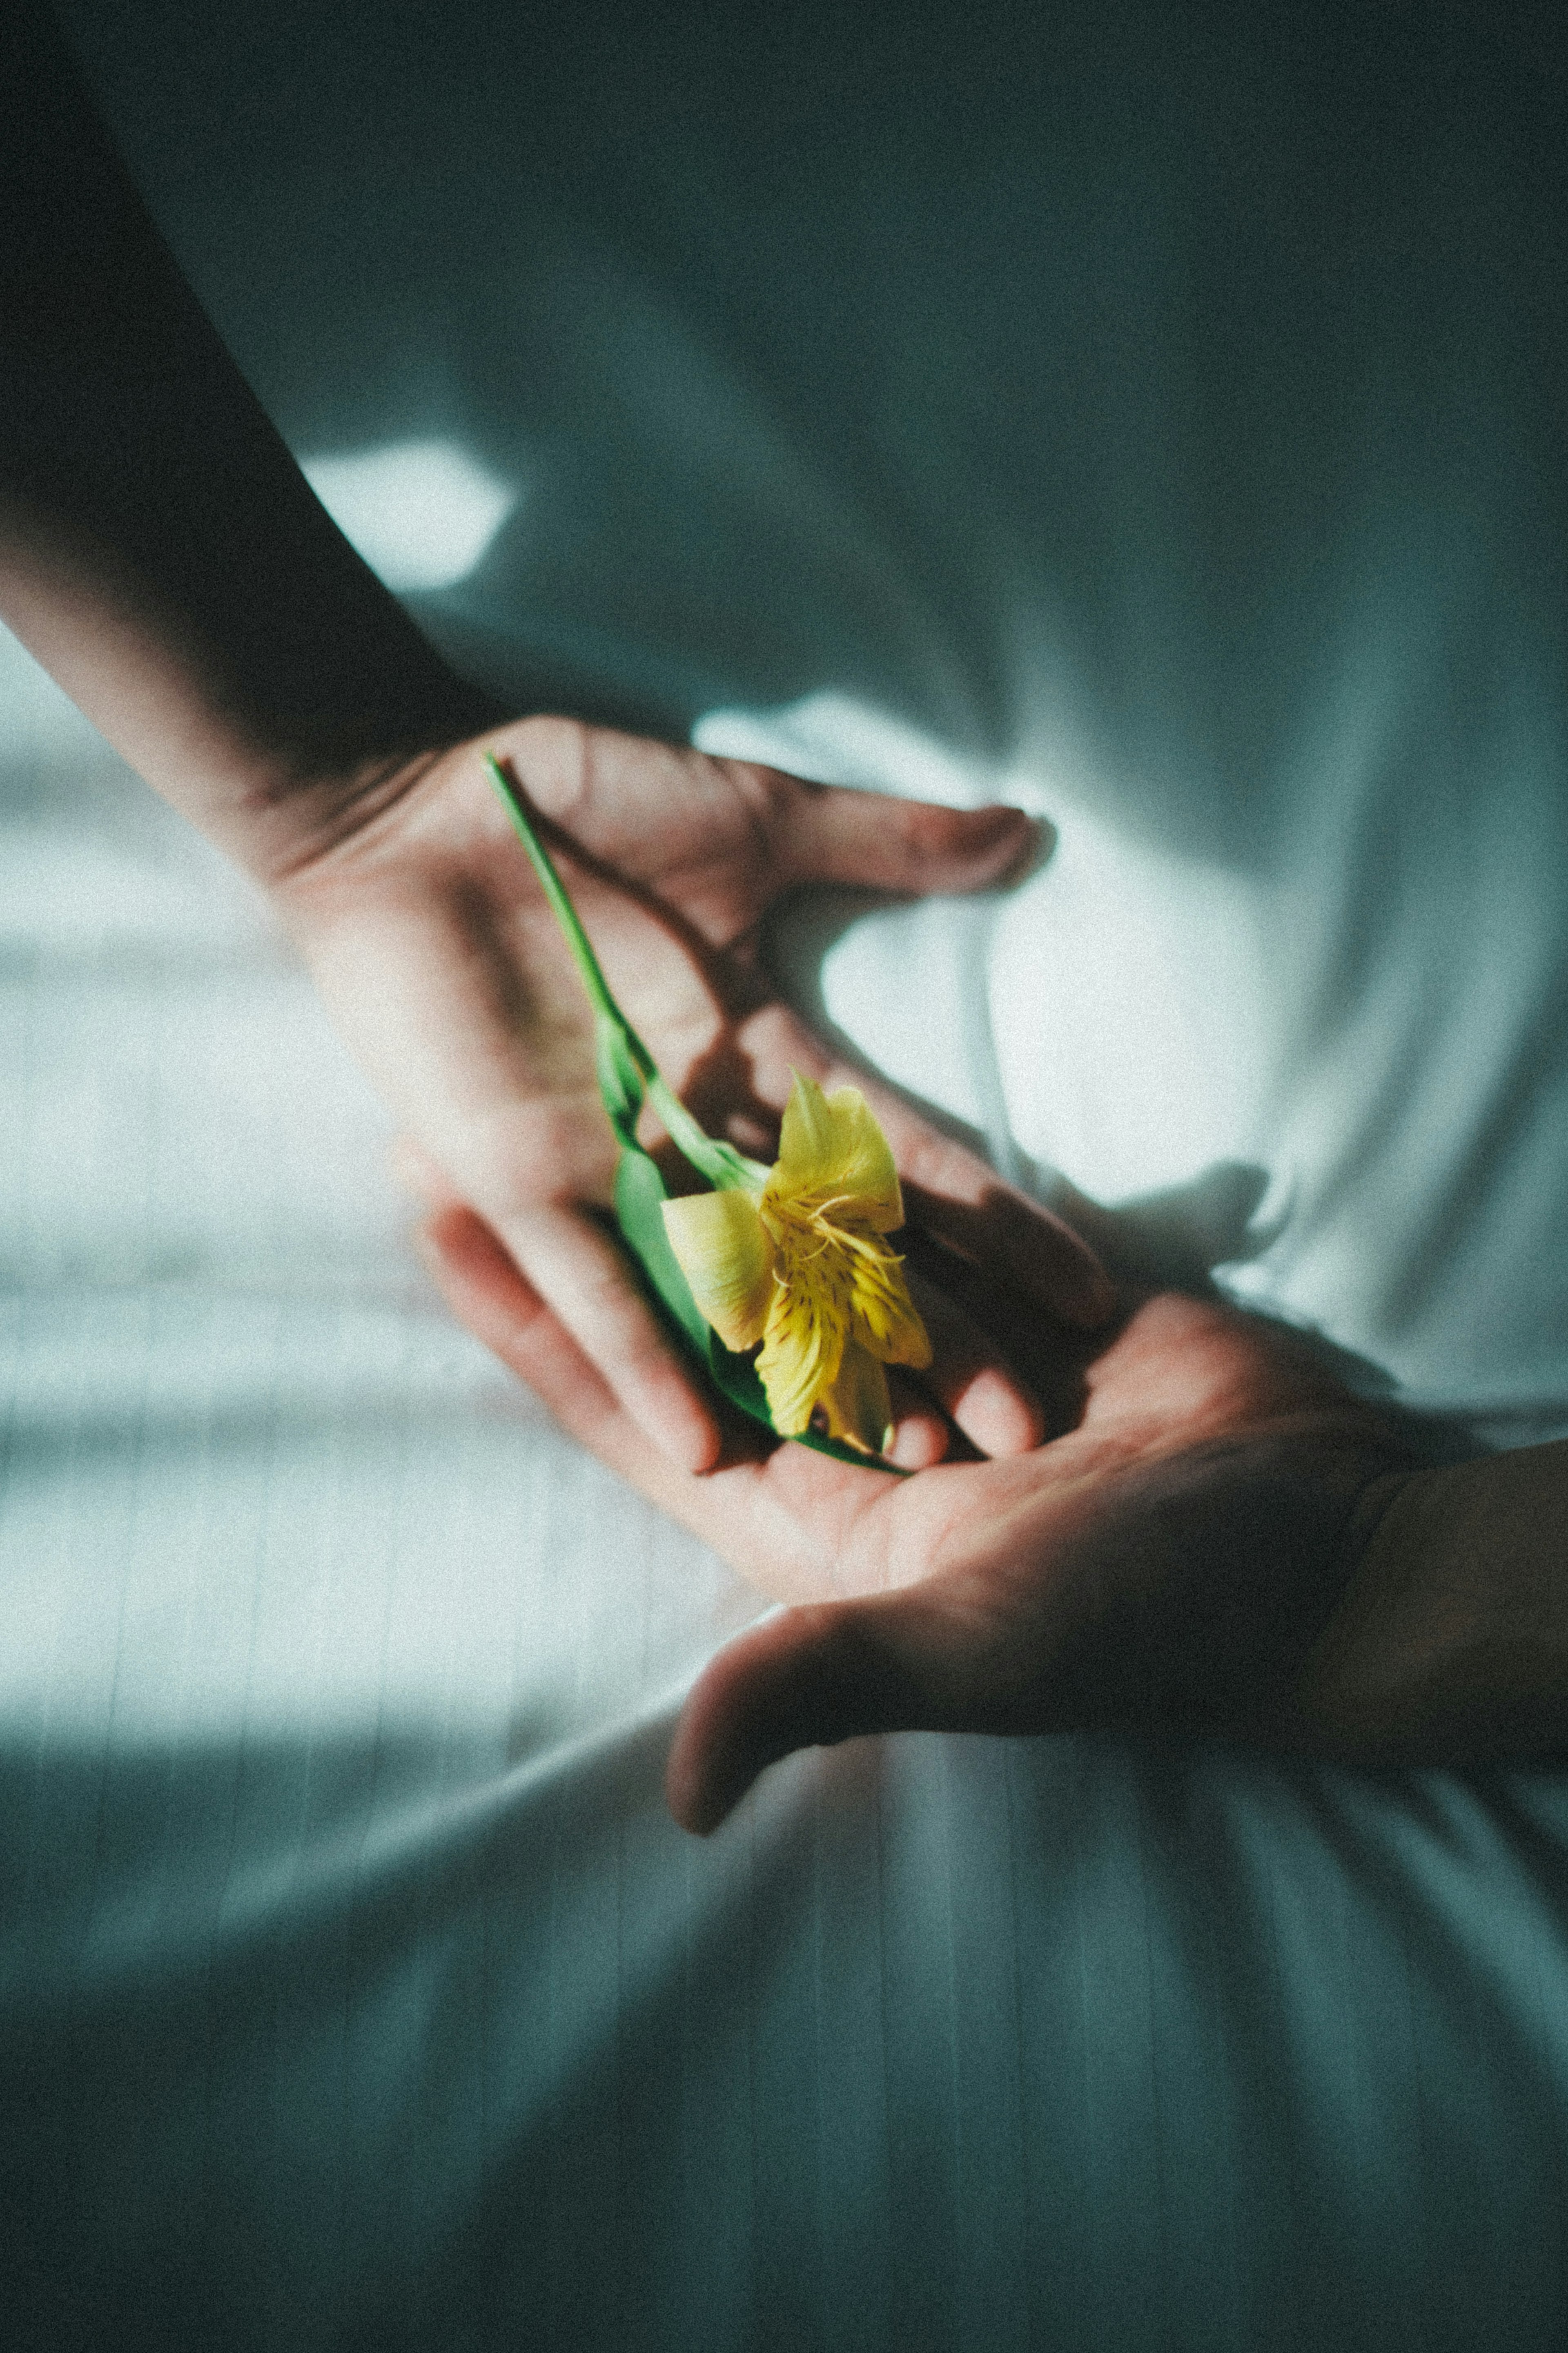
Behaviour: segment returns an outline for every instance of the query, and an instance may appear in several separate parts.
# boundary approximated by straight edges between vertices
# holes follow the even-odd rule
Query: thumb
[[[717,1829],[764,1768],[797,1749],[892,1729],[949,1729],[961,1719],[970,1645],[963,1620],[924,1595],[910,1590],[857,1601],[787,1608],[723,1647],[697,1680],[678,1724],[666,1771],[666,1799],[678,1823],[700,1836]]]
[[[775,818],[774,858],[784,882],[836,883],[910,894],[971,892],[1018,881],[1054,847],[1055,828],[1018,808],[995,805],[971,811],[851,788],[799,784]]]

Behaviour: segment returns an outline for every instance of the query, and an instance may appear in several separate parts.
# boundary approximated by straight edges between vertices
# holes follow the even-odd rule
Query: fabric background
[[[18,2346],[879,2348],[1555,2347],[1563,2337],[1568,1999],[1564,1785],[1552,1773],[1367,1778],[1137,1742],[893,1739],[792,1760],[706,1845],[673,1830],[658,1784],[681,1690],[756,1599],[562,1441],[426,1292],[381,1167],[385,1124],[247,888],[141,789],[9,643],[0,649],[0,2336]],[[253,16],[73,0],[63,13],[160,222],[321,492],[433,633],[498,685],[885,790],[1023,797],[1059,828],[1056,856],[1028,886],[983,908],[802,908],[774,944],[802,998],[1131,1261],[1194,1275],[1321,1329],[1364,1380],[1507,1443],[1568,1430],[1565,1208],[1563,76],[1531,18],[1384,12],[828,10],[281,6]]]

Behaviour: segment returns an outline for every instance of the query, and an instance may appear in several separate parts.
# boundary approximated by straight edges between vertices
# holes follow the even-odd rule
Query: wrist
[[[382,692],[356,697],[336,712],[318,711],[285,742],[247,747],[226,790],[199,792],[180,803],[195,822],[268,889],[280,889],[366,831],[398,805],[447,753],[511,716],[495,701],[451,673],[437,671],[415,681],[405,674]]]
[[[321,513],[305,509],[303,580],[268,579],[260,562],[244,564],[245,587],[211,581],[209,594],[156,578],[123,547],[112,548],[72,517],[0,494],[0,609],[8,626],[143,779],[265,884],[296,871],[391,804],[436,755],[511,714],[455,673]]]
[[[1310,1656],[1298,1689],[1300,1710],[1316,1746],[1373,1761],[1458,1763],[1551,1753],[1568,1746],[1568,1450],[1561,1444],[1412,1471],[1374,1482],[1358,1509],[1352,1538],[1356,1555],[1339,1602]]]
[[[0,195],[8,234],[0,243],[0,614],[107,738],[153,786],[265,881],[311,858],[396,794],[409,768],[502,716],[457,678],[323,511],[169,254],[78,78],[47,9],[0,10]]]

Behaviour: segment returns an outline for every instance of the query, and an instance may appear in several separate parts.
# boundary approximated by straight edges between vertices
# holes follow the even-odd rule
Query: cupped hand
[[[734,1457],[707,1479],[685,1478],[645,1439],[583,1352],[472,1213],[447,1200],[425,1229],[428,1257],[449,1301],[584,1444],[698,1534],[772,1598],[795,1605],[727,1644],[696,1682],[673,1742],[667,1783],[671,1810],[690,1830],[712,1830],[765,1767],[797,1747],[903,1727],[1021,1734],[1100,1727],[1165,1727],[1332,1750],[1303,1697],[1307,1661],[1368,1538],[1416,1461],[1396,1425],[1344,1389],[1301,1335],[1212,1301],[1161,1293],[1132,1307],[1107,1342],[1086,1345],[1074,1425],[1041,1447],[1001,1460],[938,1465],[904,1481],[737,1433]]]
[[[964,812],[805,784],[768,770],[556,719],[528,719],[440,754],[363,827],[273,886],[275,897],[342,1029],[405,1129],[414,1180],[473,1206],[637,1429],[685,1469],[702,1470],[719,1458],[717,1411],[668,1344],[606,1225],[616,1154],[595,1081],[592,1015],[578,976],[479,755],[494,748],[538,812],[612,988],[661,1068],[709,1130],[769,1158],[795,1067],[823,1082],[861,1084],[889,1136],[929,1263],[921,1300],[937,1349],[933,1406],[904,1388],[899,1460],[925,1462],[945,1451],[949,1413],[976,1447],[995,1455],[1031,1446],[1042,1432],[1038,1405],[970,1311],[944,1293],[941,1271],[951,1263],[959,1290],[980,1264],[1059,1322],[1090,1326],[1110,1311],[1111,1291],[1084,1245],[892,1096],[848,1070],[775,997],[759,962],[762,919],[782,892],[806,882],[848,883],[897,892],[976,890],[1004,880],[1031,854],[1034,829],[1019,811]]]

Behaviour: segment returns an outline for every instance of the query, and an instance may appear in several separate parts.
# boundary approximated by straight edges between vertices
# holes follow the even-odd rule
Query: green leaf
[[[652,1287],[686,1335],[700,1363],[706,1364],[710,1330],[696,1302],[668,1241],[661,1209],[667,1194],[660,1170],[647,1155],[636,1145],[622,1149],[615,1181],[616,1213],[623,1239],[637,1259]]]

